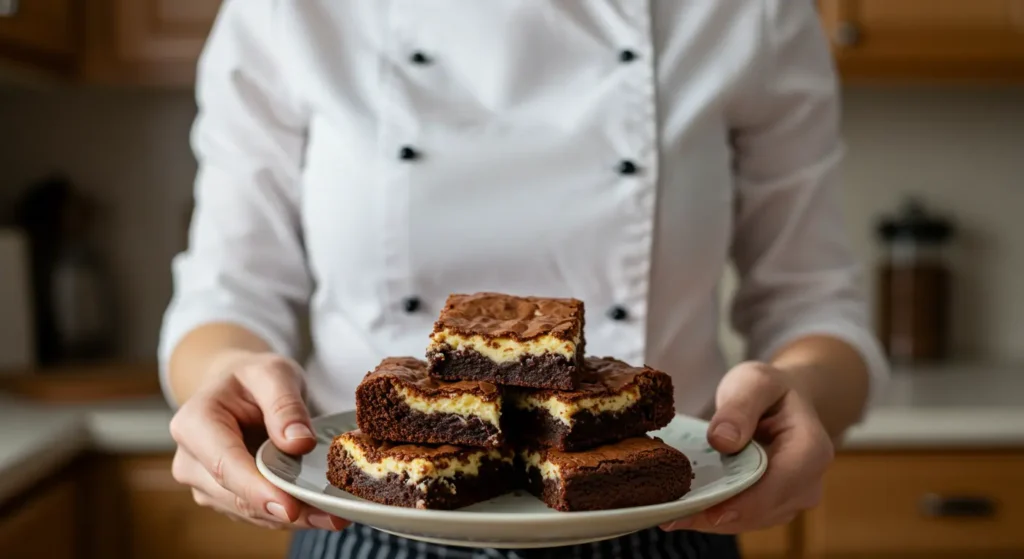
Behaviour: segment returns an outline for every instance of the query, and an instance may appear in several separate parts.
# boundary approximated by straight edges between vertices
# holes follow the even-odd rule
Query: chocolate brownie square
[[[328,453],[327,478],[332,485],[358,497],[381,504],[411,508],[449,510],[461,508],[496,497],[513,489],[515,484],[514,452],[506,447],[485,449],[450,446],[394,444],[375,440],[356,429],[338,436],[333,441]]]
[[[481,447],[493,447],[501,445],[505,438],[501,428],[502,398],[501,389],[492,383],[480,381],[462,381],[450,382],[434,379],[427,373],[427,362],[410,357],[391,357],[383,360],[372,372],[368,373],[356,390],[356,405],[357,421],[361,431],[374,439],[395,442],[462,445]]]
[[[526,489],[552,508],[562,512],[613,509],[659,504],[679,499],[690,491],[693,477],[693,471],[689,459],[681,452],[657,438],[636,437],[581,452],[568,453],[553,449],[521,449],[518,454],[519,469]]]
[[[580,300],[533,297],[524,297],[495,293],[451,294],[434,326],[427,352],[431,376],[447,380],[481,380],[497,384],[571,391],[577,387],[584,347],[584,305]]]
[[[675,414],[672,379],[668,374],[648,367],[634,367],[613,358],[587,357],[585,361],[581,383],[577,390],[569,391],[510,389],[506,392],[505,419],[507,425],[515,426],[514,436],[517,442],[553,447],[565,451],[583,450],[598,445],[640,435],[668,426]]]

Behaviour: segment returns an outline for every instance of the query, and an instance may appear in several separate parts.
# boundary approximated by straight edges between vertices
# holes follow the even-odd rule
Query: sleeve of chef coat
[[[281,354],[294,355],[299,345],[298,310],[309,301],[311,282],[306,265],[299,218],[300,170],[305,141],[305,121],[289,93],[279,57],[282,46],[276,38],[272,0],[225,0],[198,65],[197,88],[198,115],[194,123],[191,141],[199,166],[194,189],[195,207],[190,229],[188,249],[174,259],[172,266],[174,293],[164,318],[159,349],[159,359],[165,394],[169,394],[167,382],[167,364],[172,351],[184,335],[199,326],[210,322],[229,322],[248,328]]]
[[[775,0],[764,3],[764,33],[758,62],[750,73],[750,81],[739,85],[731,113],[736,179],[736,202],[732,256],[739,280],[731,315],[734,328],[746,338],[750,359],[767,360],[791,341],[810,334],[830,335],[850,344],[859,351],[871,373],[870,403],[875,401],[889,375],[889,366],[871,329],[862,288],[862,269],[848,243],[842,208],[838,169],[843,150],[839,128],[840,101],[836,76],[828,45],[811,0]]]

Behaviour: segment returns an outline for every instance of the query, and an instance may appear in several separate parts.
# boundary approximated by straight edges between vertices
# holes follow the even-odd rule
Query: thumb
[[[726,374],[719,385],[716,396],[716,410],[709,425],[708,438],[711,446],[720,452],[729,454],[741,451],[752,439],[760,419],[765,413],[785,395],[787,389],[785,384],[779,381],[775,369],[765,363],[747,362],[736,366]]]
[[[286,453],[297,455],[308,453],[316,446],[316,440],[312,430],[310,416],[302,397],[302,382],[297,365],[284,358],[275,358],[268,361],[252,365],[239,375],[239,380],[251,395],[262,413],[268,435],[274,445]]]

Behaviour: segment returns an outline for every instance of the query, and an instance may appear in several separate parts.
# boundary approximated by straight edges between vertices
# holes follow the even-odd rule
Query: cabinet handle
[[[996,509],[996,504],[991,498],[972,496],[957,496],[947,497],[936,494],[927,494],[920,500],[920,510],[924,516],[932,518],[988,518],[994,516]]]
[[[835,31],[834,42],[838,45],[844,47],[852,47],[859,43],[860,39],[860,31],[857,25],[848,21],[840,21]]]
[[[0,17],[13,17],[17,15],[18,11],[19,4],[18,0],[0,0]]]

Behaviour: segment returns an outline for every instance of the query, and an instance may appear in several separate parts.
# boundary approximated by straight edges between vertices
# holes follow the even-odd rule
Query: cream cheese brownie
[[[630,437],[640,436],[668,425],[675,415],[672,380],[668,374],[648,367],[634,367],[613,358],[586,357],[579,389],[572,391],[512,389],[506,392],[505,419],[508,425],[514,425],[516,441],[554,447],[564,451],[580,450]]]
[[[437,446],[394,444],[375,440],[360,431],[356,430],[336,436],[328,453],[327,478],[332,485],[358,497],[381,504],[411,508],[448,510],[461,508],[498,496],[511,490],[515,484],[514,452],[507,447],[486,449],[461,447],[446,445]]]
[[[482,380],[497,384],[563,390],[576,389],[584,347],[584,305],[580,300],[517,296],[494,293],[451,294],[434,326],[427,352],[431,375],[445,380]]]
[[[500,389],[492,383],[480,381],[464,381],[448,382],[435,379],[428,375],[426,362],[412,357],[392,357],[385,359],[365,377],[356,390],[356,410],[358,426],[362,432],[375,439],[396,442],[463,445],[481,447],[499,446],[505,441],[501,426],[502,395]]]
[[[649,437],[631,438],[583,452],[568,453],[553,449],[523,449],[518,452],[518,462],[524,487],[554,510],[565,511],[604,510],[658,504],[678,499],[689,492],[693,477],[692,465],[684,454],[657,438]]]

